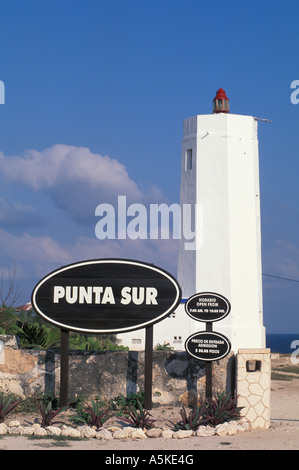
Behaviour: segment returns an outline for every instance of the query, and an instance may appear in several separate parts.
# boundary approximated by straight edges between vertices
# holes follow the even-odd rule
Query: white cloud
[[[14,182],[28,187],[35,191],[47,191],[55,205],[66,212],[75,219],[82,222],[91,221],[94,217],[95,207],[101,203],[116,203],[117,195],[126,195],[130,203],[137,202],[145,204],[165,201],[163,194],[156,186],[150,185],[148,190],[144,191],[130,178],[126,169],[119,161],[108,156],[93,153],[87,148],[58,144],[39,152],[35,150],[28,151],[22,156],[6,156],[0,152],[0,172],[6,181]]]
[[[47,269],[53,269],[53,266],[66,263],[70,260],[68,250],[64,248],[56,241],[47,235],[36,237],[26,233],[20,236],[14,235],[0,228],[0,257],[2,262],[7,264],[11,261],[16,263],[20,272],[18,274],[22,276],[33,276],[45,274]]]
[[[37,213],[36,209],[30,205],[22,203],[11,203],[7,201],[3,198],[0,198],[0,223],[2,227],[26,227],[31,226],[40,225],[44,223],[43,217]]]
[[[118,160],[92,152],[86,148],[58,144],[41,151],[29,150],[22,156],[6,156],[0,152],[0,175],[3,181],[15,185],[19,190],[14,197],[21,197],[23,187],[30,202],[36,201],[36,207],[17,201],[0,200],[0,221],[3,225],[0,229],[0,271],[16,264],[18,276],[22,283],[24,298],[24,302],[28,300],[35,283],[45,275],[61,266],[82,260],[98,258],[130,258],[152,263],[176,274],[177,252],[177,240],[126,239],[122,240],[97,240],[94,230],[98,219],[95,215],[95,210],[98,204],[105,203],[113,204],[116,211],[118,195],[127,196],[127,205],[134,203],[148,204],[167,202],[162,192],[155,186],[150,184],[146,191],[130,178],[126,169]],[[85,225],[84,227],[70,222],[69,217]],[[58,209],[63,210],[63,217]],[[13,227],[13,233],[8,232]]]
[[[74,242],[67,245],[63,245],[47,235],[35,237],[25,232],[20,236],[13,235],[0,228],[0,272],[12,266],[16,265],[17,277],[21,284],[23,299],[25,303],[30,298],[33,287],[42,277],[61,266],[73,263],[82,260],[101,258],[128,258],[152,263],[176,275],[177,240],[106,240],[100,243],[98,240],[82,236],[78,236]]]

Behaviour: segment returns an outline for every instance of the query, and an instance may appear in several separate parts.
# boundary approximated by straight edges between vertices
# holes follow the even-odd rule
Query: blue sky
[[[42,276],[62,265],[84,259],[108,256],[130,257],[150,261],[176,274],[176,246],[173,242],[142,240],[108,240],[104,243],[95,238],[95,205],[113,201],[120,190],[133,202],[179,202],[180,162],[183,119],[198,114],[206,114],[212,112],[212,101],[218,88],[224,88],[230,100],[231,113],[251,115],[272,120],[272,124],[259,123],[259,135],[263,254],[263,272],[276,276],[299,280],[298,138],[299,106],[291,103],[291,82],[299,78],[297,49],[299,36],[298,23],[299,5],[296,0],[259,2],[180,0],[43,0],[11,0],[0,5],[0,79],[5,83],[5,104],[0,106],[0,269],[10,269],[15,263],[20,287],[20,303],[28,301],[33,287]],[[298,332],[299,283],[264,276],[264,322],[268,332]]]

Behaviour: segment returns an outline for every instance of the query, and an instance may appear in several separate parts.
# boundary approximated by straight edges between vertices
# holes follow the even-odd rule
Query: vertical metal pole
[[[153,355],[153,325],[146,327],[145,346],[145,377],[144,381],[145,393],[145,409],[149,410],[152,409],[152,377]]]
[[[68,406],[69,384],[69,331],[61,328],[61,347],[60,370],[60,406]]]
[[[206,398],[211,398],[212,396],[212,362],[210,362],[206,361]],[[212,322],[207,322],[206,325],[206,331],[212,332]]]
[[[206,398],[211,398],[212,396],[212,362],[206,362]]]

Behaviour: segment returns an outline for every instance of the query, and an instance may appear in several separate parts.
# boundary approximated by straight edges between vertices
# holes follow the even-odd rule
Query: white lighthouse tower
[[[201,240],[197,247],[186,249],[186,240],[180,240],[178,263],[178,279],[185,299],[197,293],[212,292],[225,296],[231,304],[231,312],[226,318],[214,323],[214,330],[225,335],[231,342],[234,353],[240,348],[265,348],[265,331],[263,326],[262,299],[260,204],[258,142],[257,133],[257,120],[253,116],[229,114],[229,101],[223,89],[219,89],[213,101],[213,113],[208,115],[197,115],[184,120],[181,168],[181,187],[180,200],[181,204],[192,204],[195,209],[194,221],[196,233],[200,234]],[[185,327],[187,322],[190,333],[205,329],[203,324],[195,320],[183,318],[183,312],[181,307],[179,316]]]
[[[192,220],[191,229],[189,219],[188,230],[181,230],[182,237],[179,241],[178,266],[177,279],[182,289],[182,302],[175,312],[154,327],[154,345],[167,343],[176,350],[184,350],[185,340],[194,333],[205,329],[205,324],[189,317],[185,311],[184,302],[190,297],[198,293],[212,292],[225,297],[230,302],[231,308],[229,315],[213,324],[213,330],[225,335],[231,341],[231,350],[236,354],[240,348],[265,348],[265,330],[263,326],[262,299],[260,204],[258,142],[257,133],[257,119],[251,116],[229,114],[229,101],[223,89],[219,88],[213,101],[213,113],[206,115],[197,115],[184,120],[181,163],[181,183],[180,196],[181,214],[191,208]],[[144,349],[144,330],[137,331],[119,336],[123,344],[135,349]],[[187,232],[196,234],[196,241],[182,238]]]

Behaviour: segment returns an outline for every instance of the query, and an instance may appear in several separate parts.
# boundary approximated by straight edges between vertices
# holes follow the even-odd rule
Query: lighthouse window
[[[133,338],[132,340],[132,344],[141,344],[141,339]]]
[[[192,168],[192,149],[188,149],[186,152],[185,159],[185,170],[191,170]]]
[[[181,336],[174,336],[173,342],[176,343],[182,343],[182,339]]]

